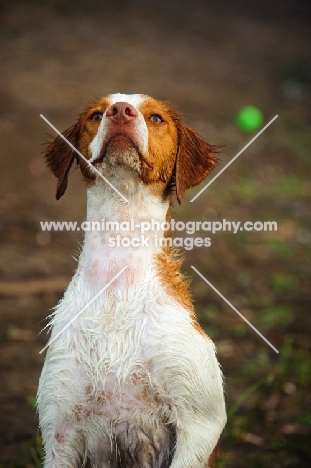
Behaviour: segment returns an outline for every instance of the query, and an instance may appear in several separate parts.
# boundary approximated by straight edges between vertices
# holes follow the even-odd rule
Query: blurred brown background
[[[38,114],[44,114],[60,131],[72,124],[76,115],[90,100],[113,92],[144,93],[173,102],[184,114],[188,123],[199,130],[210,143],[224,144],[219,171],[256,133],[245,133],[235,125],[235,115],[241,107],[251,104],[261,109],[267,123],[275,114],[280,116],[253,145],[193,203],[188,203],[197,190],[190,192],[181,207],[175,206],[174,218],[184,220],[278,221],[278,231],[273,233],[256,232],[220,233],[211,236],[213,246],[186,252],[184,270],[192,278],[192,287],[201,322],[216,344],[225,375],[229,421],[222,439],[222,453],[218,467],[309,467],[311,462],[310,448],[311,426],[310,250],[311,242],[310,204],[311,196],[310,170],[311,124],[311,2],[302,0],[248,1],[152,0],[86,1],[44,0],[20,1],[0,3],[1,72],[0,77],[1,194],[0,333],[0,393],[1,407],[0,430],[0,462],[4,467],[40,467],[40,441],[37,437],[37,421],[33,404],[43,358],[38,352],[47,341],[47,333],[39,334],[52,307],[58,302],[76,266],[75,260],[82,238],[80,233],[60,232],[42,233],[39,222],[46,220],[82,221],[85,215],[85,189],[78,171],[72,175],[67,193],[59,202],[55,202],[55,179],[45,168],[40,148],[50,130]],[[277,355],[189,268],[194,264],[281,352]]]

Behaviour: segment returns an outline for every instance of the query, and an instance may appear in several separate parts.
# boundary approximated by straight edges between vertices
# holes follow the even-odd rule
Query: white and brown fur
[[[101,231],[87,231],[76,273],[51,318],[52,339],[126,264],[127,268],[49,347],[39,383],[37,403],[45,454],[44,468],[73,468],[87,465],[96,468],[186,468],[215,467],[216,446],[226,421],[222,376],[213,343],[198,324],[185,280],[179,271],[180,263],[169,247],[156,247],[151,241],[150,247],[109,247],[109,238],[116,233]],[[49,145],[46,156],[48,165],[58,180],[57,199],[64,194],[70,169],[74,161],[79,165],[87,185],[87,221],[126,221],[167,220],[174,190],[180,203],[187,188],[199,184],[215,166],[215,148],[203,140],[199,134],[184,123],[178,113],[169,105],[144,95],[113,94],[94,103],[81,113],[77,122],[63,134],[128,200],[128,204],[59,137]],[[136,231],[119,233],[125,236],[138,236]]]

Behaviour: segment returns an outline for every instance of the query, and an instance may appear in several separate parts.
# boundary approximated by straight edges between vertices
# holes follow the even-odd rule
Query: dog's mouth
[[[146,160],[139,149],[138,145],[134,141],[129,135],[123,132],[118,132],[110,137],[104,144],[101,150],[100,154],[93,163],[94,165],[101,163],[107,159],[112,160],[110,159],[118,160],[119,163],[122,164],[136,160],[140,163],[142,169],[147,169],[152,170],[154,165],[147,161]]]

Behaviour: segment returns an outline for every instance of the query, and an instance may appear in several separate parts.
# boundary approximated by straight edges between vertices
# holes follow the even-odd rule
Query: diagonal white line
[[[103,288],[80,310],[78,314],[77,314],[54,336],[52,340],[49,341],[45,347],[41,349],[42,350],[38,353],[40,354],[52,344],[60,335],[64,330],[68,327],[86,310],[96,299],[99,296],[121,275],[128,267],[129,266],[125,266],[106,284],[104,288]]]
[[[194,266],[190,266],[210,287],[228,304],[245,322],[263,339],[276,353],[280,353],[279,352],[257,329],[257,328],[252,325],[235,307],[216,289]]]
[[[218,172],[214,178],[209,181],[200,191],[197,195],[190,200],[190,202],[192,202],[196,200],[202,192],[216,180],[233,162],[243,153],[245,149],[251,145],[273,122],[279,116],[277,115],[267,123],[255,136],[248,144],[243,147],[237,155]]]
[[[65,136],[61,133],[58,130],[46,117],[41,114],[40,115],[40,116],[57,134],[75,151],[88,165],[91,169],[95,172],[112,188],[118,193],[120,197],[126,201],[128,203],[129,203],[128,199],[107,179],[97,170],[95,166],[92,165],[90,161],[86,158],[84,156]]]

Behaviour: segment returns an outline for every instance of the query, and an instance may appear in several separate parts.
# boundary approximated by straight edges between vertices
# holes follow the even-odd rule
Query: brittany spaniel
[[[149,245],[111,247],[111,238],[117,232],[89,230],[86,234],[76,273],[51,318],[52,335],[39,384],[37,403],[45,455],[44,468],[71,468],[85,466],[108,468],[187,468],[214,467],[217,443],[226,421],[222,375],[213,343],[198,324],[186,282],[180,271],[180,260],[169,246],[154,242],[156,236],[169,237],[167,232],[149,231]],[[118,231],[118,235],[132,239],[139,234],[139,223],[151,220],[167,222],[174,190],[180,203],[187,189],[199,184],[215,166],[215,148],[209,144],[194,130],[185,124],[179,114],[168,104],[144,95],[114,94],[96,101],[81,113],[77,122],[62,134],[83,155],[84,159],[59,136],[48,147],[46,157],[48,165],[58,180],[56,198],[60,198],[66,190],[69,171],[74,162],[79,166],[87,187],[87,221],[133,221],[135,229],[131,231]]]

